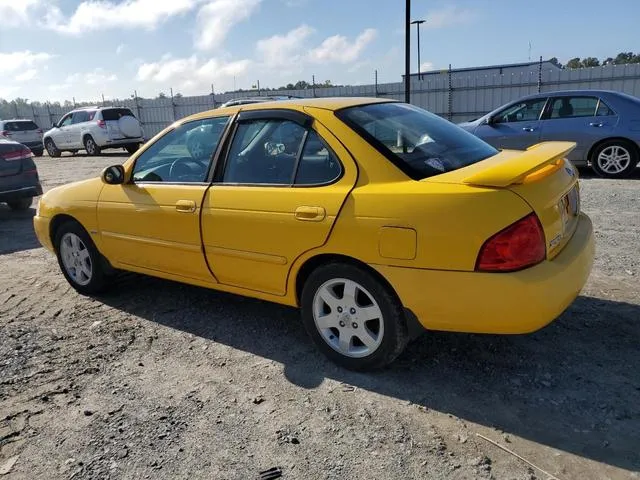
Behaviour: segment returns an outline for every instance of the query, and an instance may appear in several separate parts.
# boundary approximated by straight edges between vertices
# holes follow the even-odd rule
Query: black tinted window
[[[5,123],[5,130],[12,131],[20,131],[37,130],[39,127],[34,122],[29,120],[23,121],[11,121]]]
[[[84,111],[78,111],[80,112],[75,112],[73,115],[72,123],[74,124],[81,123],[85,122],[89,120],[89,116],[88,112]]]
[[[321,139],[315,131],[309,131],[305,143],[296,173],[295,184],[302,185],[327,184],[339,177],[341,173],[341,165],[335,155]]]
[[[401,103],[383,103],[370,105],[351,107],[338,111],[337,116],[350,126],[403,171],[412,178],[420,179],[455,170],[475,163],[498,153],[497,150],[472,134],[436,115],[414,106]]]
[[[571,97],[567,96],[554,99],[552,106],[550,118],[554,119],[561,118],[571,118],[595,116],[598,103],[598,99],[594,97]]]
[[[118,120],[124,116],[134,116],[130,109],[124,108],[113,108],[107,109],[102,110],[102,114],[103,120],[107,121],[111,121]]]

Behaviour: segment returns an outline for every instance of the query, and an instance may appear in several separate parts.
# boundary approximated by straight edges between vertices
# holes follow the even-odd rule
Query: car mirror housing
[[[112,185],[124,184],[125,175],[125,171],[123,165],[114,165],[106,168],[104,170],[101,177],[104,183]]]

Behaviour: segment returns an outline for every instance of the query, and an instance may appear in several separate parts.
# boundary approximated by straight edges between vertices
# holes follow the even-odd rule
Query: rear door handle
[[[523,127],[522,130],[526,132],[532,132],[536,129],[532,127]]]
[[[188,200],[178,200],[175,205],[176,211],[183,213],[192,213],[196,211],[196,204],[194,201]]]
[[[301,206],[296,209],[294,215],[297,220],[304,221],[313,221],[318,222],[323,220],[326,216],[326,212],[323,207],[313,206]]]
[[[592,127],[601,127],[605,125],[601,122],[593,122],[589,124]]]

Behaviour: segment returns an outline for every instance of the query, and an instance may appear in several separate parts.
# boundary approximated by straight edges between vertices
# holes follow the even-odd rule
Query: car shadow
[[[312,345],[301,324],[297,310],[272,304],[133,274],[99,300],[121,311],[283,364],[285,377],[294,384],[307,389],[317,387],[327,378],[480,424],[576,455],[630,470],[640,468],[640,417],[637,410],[640,393],[640,356],[637,349],[640,332],[640,306],[590,297],[580,297],[556,322],[534,334],[519,336],[456,334],[429,332],[410,344],[400,358],[385,370],[366,374],[347,371],[326,360]]]
[[[35,234],[33,223],[33,219],[36,210],[32,207],[25,211],[14,211],[4,204],[0,203],[0,255],[4,255],[16,252],[40,248],[41,246]]]

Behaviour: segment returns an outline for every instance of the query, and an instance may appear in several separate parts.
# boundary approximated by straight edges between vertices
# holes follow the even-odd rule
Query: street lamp
[[[411,24],[415,24],[417,28],[417,52],[418,64],[417,69],[418,73],[418,77],[421,81],[421,76],[420,49],[420,25],[426,22],[425,20],[416,20],[411,22]]]
[[[405,102],[410,104],[410,32],[411,4],[411,0],[406,0],[405,11]]]

